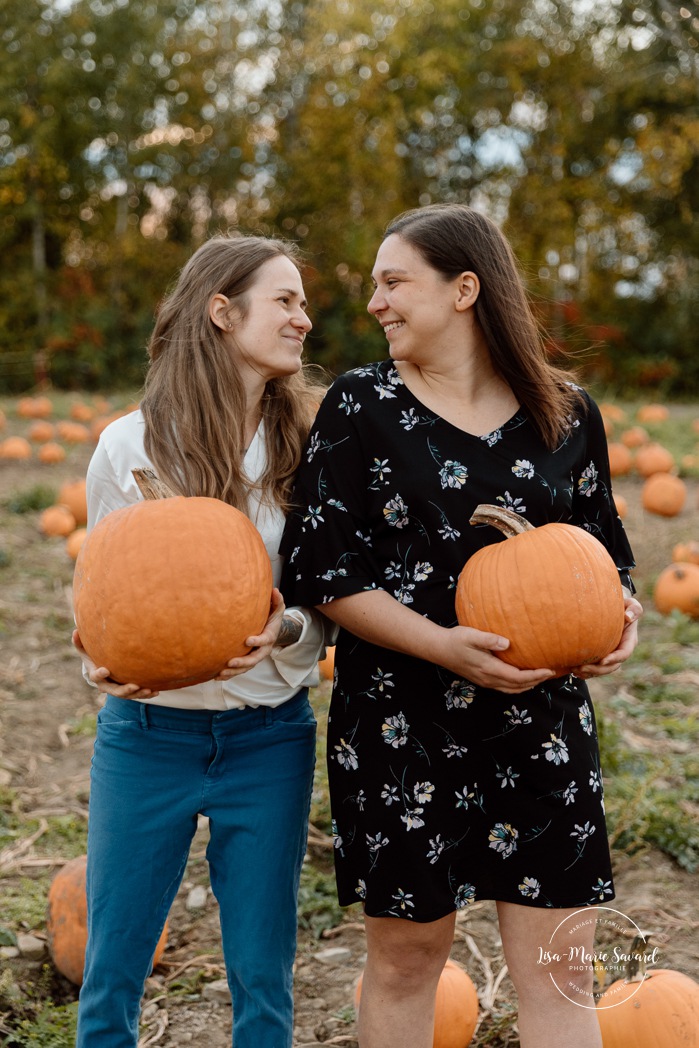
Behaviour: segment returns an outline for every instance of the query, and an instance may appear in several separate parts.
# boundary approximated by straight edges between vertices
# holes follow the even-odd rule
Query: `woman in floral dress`
[[[437,205],[406,213],[389,226],[374,267],[375,292],[368,307],[386,332],[391,359],[356,369],[335,381],[321,407],[305,453],[282,549],[286,562],[283,592],[292,603],[317,606],[340,627],[329,727],[328,752],[340,903],[364,902],[368,952],[359,1022],[361,1048],[428,1048],[432,1043],[434,990],[452,942],[456,912],[483,898],[496,900],[505,957],[519,996],[519,1031],[523,1048],[597,1048],[601,1043],[594,1009],[574,1006],[557,988],[563,978],[589,995],[591,970],[575,972],[537,965],[538,952],[569,912],[614,898],[594,713],[585,678],[610,673],[632,654],[641,607],[632,596],[632,553],[613,504],[604,430],[598,409],[587,393],[547,362],[509,244],[491,220],[463,205]],[[549,668],[518,670],[497,658],[509,639],[456,625],[454,601],[457,576],[472,552],[503,537],[493,528],[469,526],[469,517],[479,503],[495,503],[518,512],[534,525],[563,520],[586,529],[606,546],[618,567],[625,590],[625,627],[618,651],[557,679]],[[595,920],[582,935],[591,950]]]

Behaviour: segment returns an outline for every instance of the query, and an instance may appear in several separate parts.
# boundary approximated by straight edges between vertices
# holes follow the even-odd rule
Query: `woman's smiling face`
[[[313,325],[306,313],[306,300],[300,273],[292,261],[284,256],[276,256],[260,266],[255,281],[245,294],[246,316],[233,324],[234,353],[241,368],[247,368],[266,380],[295,373],[301,368],[303,341]]]
[[[444,335],[456,324],[461,330],[461,315],[456,306],[459,296],[459,278],[446,279],[424,259],[420,252],[398,234],[391,234],[382,243],[378,251],[372,277],[376,289],[366,309],[379,321],[388,339],[390,355],[395,360],[419,363],[430,350],[443,344]]]

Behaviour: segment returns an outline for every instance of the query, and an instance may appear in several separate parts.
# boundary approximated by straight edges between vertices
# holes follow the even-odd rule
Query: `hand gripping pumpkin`
[[[501,529],[507,540],[484,547],[470,557],[459,577],[456,595],[456,613],[459,624],[507,637],[511,647],[496,654],[504,661],[520,669],[548,668],[562,674],[583,663],[595,663],[618,647],[624,627],[624,598],[618,571],[605,547],[593,535],[574,525],[553,522],[536,528],[519,514],[486,504],[477,507],[470,524],[489,524]]]
[[[84,648],[97,666],[106,666],[115,680],[157,690],[177,689],[213,678],[230,658],[246,654],[245,638],[261,632],[269,616],[272,586],[272,567],[260,534],[246,515],[216,498],[177,496],[144,501],[111,512],[89,533],[77,556],[73,586],[74,614]]]

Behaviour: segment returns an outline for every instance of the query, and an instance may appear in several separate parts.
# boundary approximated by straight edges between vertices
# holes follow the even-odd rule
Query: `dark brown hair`
[[[581,393],[571,385],[575,380],[572,374],[554,366],[548,360],[542,336],[530,306],[517,261],[508,240],[493,221],[474,209],[462,204],[435,204],[407,211],[396,217],[385,230],[384,238],[396,233],[417,250],[429,265],[450,281],[465,271],[475,272],[480,282],[480,291],[474,308],[476,317],[488,345],[495,368],[508,383],[547,446],[555,449],[567,431],[569,416],[584,403]]]
[[[231,300],[231,313],[244,320],[248,309],[246,294],[255,282],[261,265],[281,255],[300,267],[298,251],[291,242],[256,236],[219,234],[206,241],[185,264],[173,289],[160,306],[148,347],[150,361],[141,406],[145,420],[145,448],[160,478],[181,494],[220,498],[245,512],[252,485],[243,471],[245,392],[223,331],[209,317],[209,303],[215,294],[222,294]],[[268,380],[262,402],[262,416],[265,422],[267,466],[257,485],[264,499],[288,509],[294,475],[299,463],[305,441],[324,389],[308,379],[305,369],[296,374]]]

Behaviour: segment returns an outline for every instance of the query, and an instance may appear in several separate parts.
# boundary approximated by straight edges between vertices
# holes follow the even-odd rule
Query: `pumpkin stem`
[[[137,468],[132,470],[132,474],[145,500],[153,500],[171,497],[175,497],[176,493],[169,488],[167,484],[160,480],[152,469],[148,468]]]
[[[649,941],[652,936],[652,932],[639,930],[638,934],[634,936],[625,966],[625,980],[628,982],[642,982],[645,978],[647,965],[645,949]]]
[[[530,530],[534,530],[534,526],[520,514],[493,504],[479,504],[470,518],[470,525],[484,524],[496,527],[508,538],[518,535]]]

